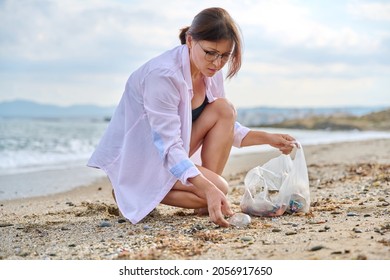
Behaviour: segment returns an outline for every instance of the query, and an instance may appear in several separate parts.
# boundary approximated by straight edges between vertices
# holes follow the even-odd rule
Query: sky
[[[119,101],[129,75],[149,59],[179,45],[179,29],[190,25],[194,16],[203,9],[210,7],[223,7],[229,12],[241,29],[244,44],[243,63],[239,75],[225,82],[226,96],[239,108],[264,106],[281,107],[390,106],[390,1],[324,0],[258,0],[224,1],[200,0],[127,0],[57,0],[0,0],[0,102],[18,99],[27,99],[39,102],[66,106],[77,104],[94,104],[104,106],[115,106]]]

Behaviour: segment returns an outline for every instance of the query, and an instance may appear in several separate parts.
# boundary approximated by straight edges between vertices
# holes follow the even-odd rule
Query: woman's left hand
[[[284,154],[290,154],[292,150],[295,146],[298,147],[298,145],[295,139],[291,136],[287,134],[280,134],[274,133],[276,134],[270,134],[270,145],[278,149]]]

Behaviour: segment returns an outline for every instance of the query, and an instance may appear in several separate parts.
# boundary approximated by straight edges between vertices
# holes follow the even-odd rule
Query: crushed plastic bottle
[[[294,200],[290,200],[289,207],[289,211],[293,213],[296,213],[297,212],[303,207],[302,203],[299,202]]]
[[[288,213],[294,213],[298,212],[302,210],[306,204],[306,201],[303,196],[302,196],[298,194],[293,194],[290,199],[289,204],[289,206],[287,210]]]
[[[229,221],[230,225],[232,225],[236,227],[241,228],[247,226],[251,223],[251,218],[249,215],[242,213],[236,213],[228,219],[228,223]]]

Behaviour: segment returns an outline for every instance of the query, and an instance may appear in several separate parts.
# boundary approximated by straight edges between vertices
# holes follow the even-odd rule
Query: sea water
[[[68,166],[84,160],[88,157],[100,138],[107,123],[100,121],[94,121],[86,119],[0,119],[0,175],[30,171],[45,170],[55,168],[59,166]]]
[[[19,118],[11,119],[0,119],[0,200],[38,196],[66,191],[79,186],[89,184],[105,174],[99,170],[86,167],[86,163],[102,135],[108,123],[101,120],[89,119],[23,119]]]
[[[0,119],[0,200],[30,197],[50,194],[67,191],[79,186],[87,185],[100,178],[105,176],[104,171],[87,167],[86,164],[109,123],[99,119],[5,119]],[[303,145],[307,145],[386,138],[390,138],[390,133],[385,132],[333,131],[315,131],[266,128],[267,132],[282,133],[287,133],[293,136]],[[232,149],[232,154],[248,153],[271,148],[267,146]]]

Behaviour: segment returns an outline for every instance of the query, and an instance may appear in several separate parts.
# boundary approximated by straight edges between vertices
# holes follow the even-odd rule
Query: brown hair
[[[221,40],[231,40],[234,44],[234,48],[231,56],[229,62],[227,78],[231,78],[237,74],[241,66],[242,54],[242,45],[241,34],[239,28],[227,11],[222,8],[209,8],[202,11],[195,16],[190,27],[181,28],[179,37],[182,44],[186,44],[186,35],[188,34],[192,36],[194,40],[199,41],[204,40],[214,42]]]

